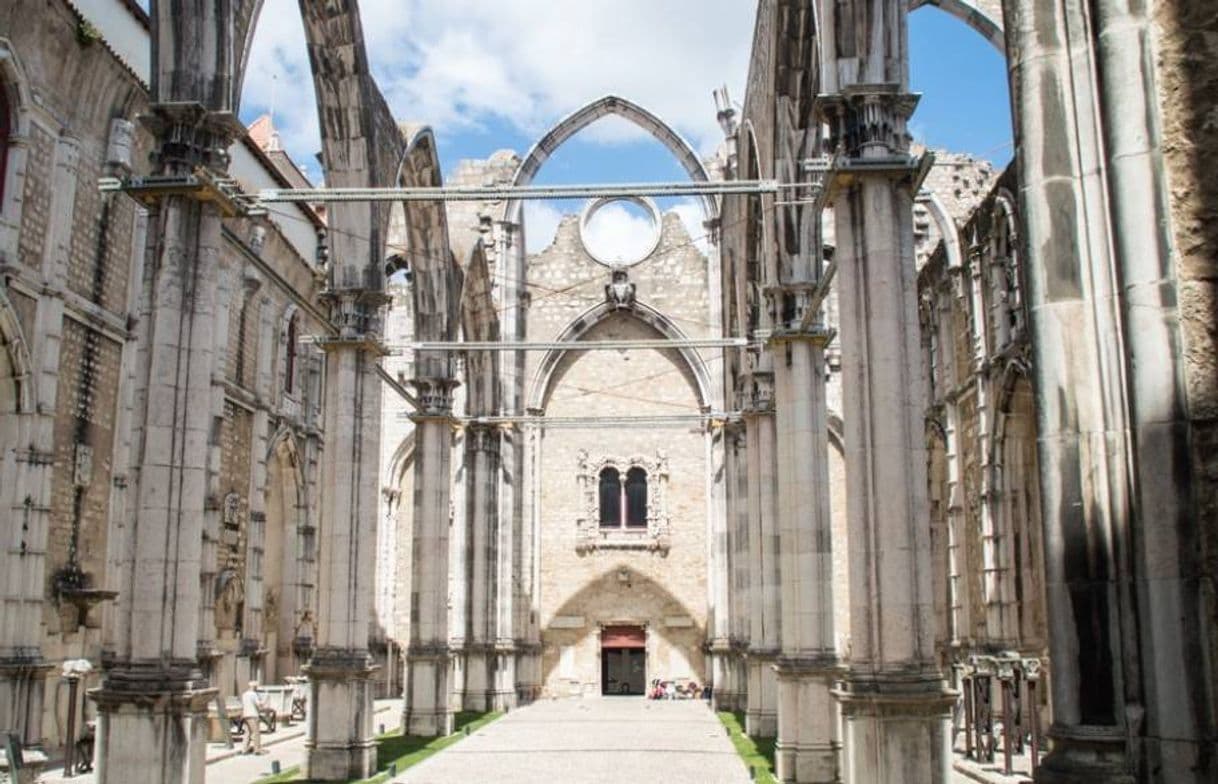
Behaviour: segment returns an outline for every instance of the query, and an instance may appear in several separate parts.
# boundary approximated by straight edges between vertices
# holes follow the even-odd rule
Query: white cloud
[[[624,202],[612,202],[596,210],[586,226],[584,240],[601,260],[612,263],[632,263],[638,260],[652,247],[656,229],[650,216],[640,208],[627,209]]]
[[[672,124],[699,149],[709,153],[721,139],[710,91],[726,82],[737,99],[742,99],[756,4],[747,0],[590,0],[558,3],[544,0],[367,0],[360,7],[372,70],[397,117],[431,124],[441,136],[498,119],[533,137],[542,133],[557,119],[602,95],[615,93],[635,101]],[[266,0],[253,46],[244,103],[268,105],[274,83],[276,116],[286,146],[298,158],[319,149],[316,114],[302,29],[295,0]],[[587,138],[605,143],[622,142],[638,134],[617,124],[600,124]]]
[[[564,216],[563,212],[552,204],[541,201],[525,201],[524,206],[524,217],[526,253],[531,254],[537,253],[543,250],[553,242],[557,229]]]

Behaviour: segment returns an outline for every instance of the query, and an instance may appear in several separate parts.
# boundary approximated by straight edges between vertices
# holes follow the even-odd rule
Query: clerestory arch
[[[534,375],[528,398],[529,410],[542,410],[554,385],[562,359],[570,352],[584,350],[577,343],[604,320],[614,315],[625,314],[649,326],[666,338],[673,340],[683,340],[688,338],[679,327],[662,313],[649,305],[637,301],[628,309],[623,309],[607,302],[595,306],[570,323],[556,338],[556,342],[573,343],[570,348],[552,349],[545,354]],[[700,407],[706,409],[711,406],[714,399],[712,379],[705,362],[697,351],[688,347],[678,347],[673,349],[691,374]]]
[[[556,150],[579,132],[606,116],[615,115],[631,122],[649,134],[662,144],[673,154],[692,180],[699,182],[709,182],[709,175],[692,146],[673,128],[653,113],[626,99],[615,95],[608,95],[587,104],[560,121],[535,144],[518,167],[511,184],[517,187],[530,185],[543,165]],[[506,222],[516,225],[520,223],[523,203],[520,199],[507,201],[504,213]],[[718,203],[711,195],[697,197],[707,221],[718,217],[719,211]]]
[[[933,6],[958,19],[980,34],[1001,53],[1005,55],[1006,49],[1001,0],[912,0],[911,10],[926,6]]]

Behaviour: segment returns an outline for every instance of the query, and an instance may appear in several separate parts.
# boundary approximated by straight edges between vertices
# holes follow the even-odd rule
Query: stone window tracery
[[[581,515],[577,521],[576,550],[582,553],[603,549],[633,549],[654,550],[666,554],[670,547],[670,523],[666,501],[666,489],[669,477],[667,456],[660,451],[653,460],[638,455],[627,458],[605,457],[591,459],[586,451],[580,451],[577,480],[580,488],[582,503]]]

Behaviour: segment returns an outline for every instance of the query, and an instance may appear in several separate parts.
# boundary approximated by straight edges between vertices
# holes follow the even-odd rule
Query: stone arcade
[[[609,95],[574,111],[527,150],[464,163],[443,183],[432,131],[394,118],[370,73],[357,3],[301,0],[329,187],[529,186],[558,147],[607,114],[632,122],[671,152],[694,184],[777,181],[784,190],[698,198],[703,237],[641,195],[625,198],[654,228],[634,258],[606,255],[591,230],[604,199],[563,220],[550,247],[529,254],[522,200],[278,203],[252,212],[243,193],[310,186],[281,148],[268,118],[244,129],[235,119],[259,2],[154,3],[150,17],[130,3],[11,0],[0,15],[0,729],[53,756],[62,752],[60,665],[90,659],[99,781],[203,782],[209,706],[248,679],[309,678],[308,778],[342,781],[374,771],[373,696],[404,696],[403,729],[424,737],[451,732],[456,711],[512,708],[542,698],[637,692],[653,677],[710,683],[717,708],[743,712],[751,735],[774,737],[783,782],[946,782],[962,697],[991,699],[962,675],[974,656],[1009,651],[1041,662],[1050,687],[1030,696],[1050,742],[1038,782],[1206,782],[1218,779],[1218,388],[1217,189],[1206,175],[1218,162],[1218,16],[1206,0],[927,0],[759,0],[744,104],[715,95],[725,142],[704,162],[668,123],[627,98]],[[919,102],[908,86],[907,13],[922,4],[956,15],[1008,58],[1017,158],[1005,173],[966,157],[913,148],[907,126]],[[100,177],[126,178],[123,190],[100,192]]]

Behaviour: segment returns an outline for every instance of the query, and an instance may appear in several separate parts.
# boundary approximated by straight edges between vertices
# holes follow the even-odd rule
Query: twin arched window
[[[636,465],[627,471],[624,480],[619,470],[613,467],[606,467],[599,473],[599,493],[600,525],[604,528],[646,528],[648,524],[648,503],[647,472]]]

